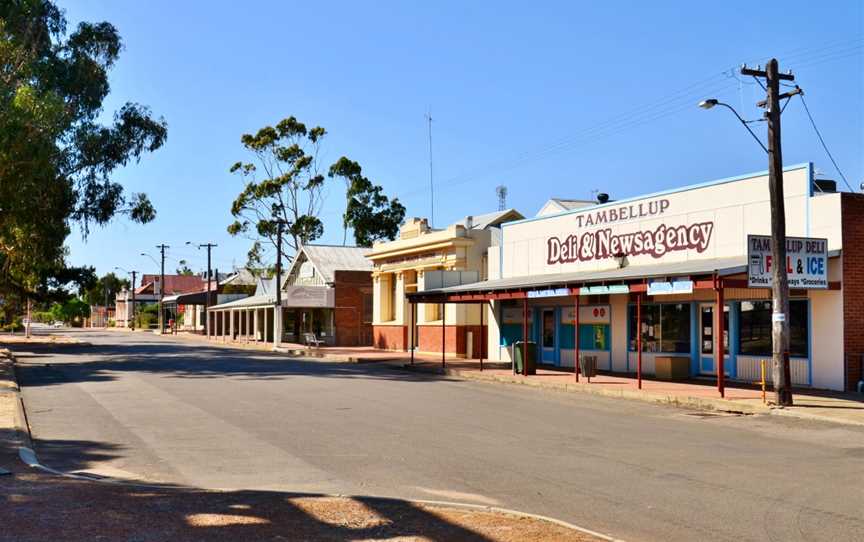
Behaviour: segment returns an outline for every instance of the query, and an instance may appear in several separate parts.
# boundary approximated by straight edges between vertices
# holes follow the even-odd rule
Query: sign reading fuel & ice
[[[787,268],[789,287],[799,289],[828,289],[827,265],[827,239],[813,238],[787,237],[786,242],[787,260],[786,264]],[[748,287],[755,288],[768,288],[772,286],[772,271],[774,263],[771,253],[771,236],[748,235],[747,241],[748,251]]]

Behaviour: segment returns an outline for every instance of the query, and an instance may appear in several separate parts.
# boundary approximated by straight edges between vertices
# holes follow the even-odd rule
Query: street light
[[[714,98],[710,98],[700,102],[698,106],[703,109],[708,110],[718,105],[725,107],[731,111],[738,119],[765,152],[768,153],[768,149],[766,147],[754,132],[749,128],[749,123],[754,121],[747,121],[743,119],[735,109],[731,106]]]

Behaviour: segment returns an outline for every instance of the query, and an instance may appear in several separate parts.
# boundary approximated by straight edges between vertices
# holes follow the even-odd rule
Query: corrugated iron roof
[[[331,245],[304,245],[301,249],[325,282],[330,283],[334,282],[335,271],[373,271],[373,263],[365,256],[371,252],[372,248]],[[286,276],[290,275],[296,263],[292,263],[292,268],[288,269]],[[293,262],[297,262],[300,258],[295,258]]]
[[[700,275],[717,273],[722,276],[746,272],[746,257],[695,260],[651,265],[633,266],[599,271],[585,271],[502,278],[419,292],[417,294],[444,293],[484,292],[531,288],[549,288],[571,284],[599,282],[617,280],[630,280],[640,278],[655,278],[688,275]]]

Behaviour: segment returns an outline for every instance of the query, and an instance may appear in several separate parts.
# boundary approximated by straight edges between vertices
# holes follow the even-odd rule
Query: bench
[[[318,349],[322,343],[316,336],[314,333],[303,333],[304,343],[306,346],[313,345]]]

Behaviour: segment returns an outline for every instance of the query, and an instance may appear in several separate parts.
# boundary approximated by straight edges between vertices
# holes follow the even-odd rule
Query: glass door
[[[555,364],[556,360],[556,334],[555,309],[542,309],[541,322],[541,340],[542,362],[545,363]]]
[[[714,304],[702,304],[700,307],[699,325],[700,351],[700,373],[705,375],[716,374],[716,369],[714,357]],[[729,374],[729,306],[724,304],[724,331],[723,335],[724,353],[724,373]]]

